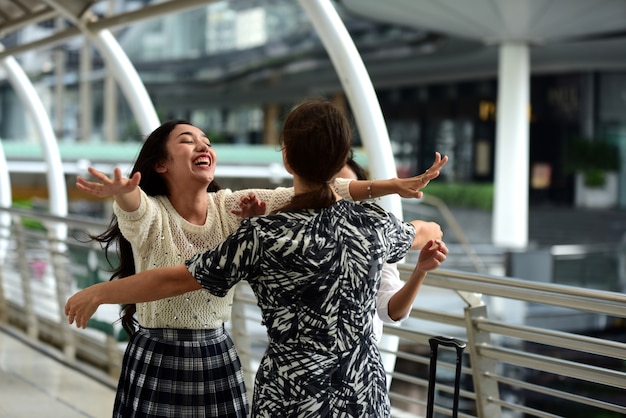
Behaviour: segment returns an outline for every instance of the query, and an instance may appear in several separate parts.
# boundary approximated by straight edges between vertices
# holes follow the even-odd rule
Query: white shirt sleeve
[[[386,323],[397,324],[408,317],[408,313],[403,317],[396,321],[389,317],[388,306],[389,301],[394,294],[404,286],[404,282],[400,278],[399,272],[395,263],[387,263],[383,265],[382,272],[382,277],[380,287],[377,296],[377,313],[379,318]]]

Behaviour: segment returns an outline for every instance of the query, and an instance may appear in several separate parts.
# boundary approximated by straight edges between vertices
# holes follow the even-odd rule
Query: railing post
[[[8,302],[5,295],[4,290],[3,268],[4,262],[0,262],[0,323],[8,323]]]
[[[471,360],[471,367],[476,398],[477,417],[501,418],[502,414],[501,407],[497,404],[489,401],[489,399],[499,399],[499,392],[498,383],[494,380],[489,378],[488,374],[496,375],[496,361],[486,358],[480,356],[480,346],[486,344],[491,346],[491,335],[489,332],[479,331],[473,324],[474,318],[486,318],[488,317],[486,304],[474,307],[465,307],[465,314],[468,344]]]
[[[251,394],[254,383],[256,368],[252,365],[251,346],[250,339],[247,332],[247,328],[245,310],[246,303],[244,302],[245,298],[247,283],[240,283],[236,286],[231,313],[231,337],[236,347],[241,362],[244,375],[244,379],[247,390]]]
[[[0,323],[8,323],[9,319],[8,306],[8,302],[4,290],[5,283],[4,282],[4,266],[6,265],[6,261],[9,249],[9,243],[11,223],[11,216],[0,208]]]
[[[39,333],[38,322],[34,307],[33,299],[29,266],[27,258],[26,239],[21,217],[14,218],[13,226],[16,237],[15,239],[17,248],[19,275],[21,282],[21,286],[24,305],[26,327],[27,335],[34,340],[38,339]]]
[[[51,261],[55,285],[55,292],[57,300],[57,309],[61,324],[60,329],[62,336],[62,345],[64,357],[68,361],[75,361],[76,353],[75,335],[72,331],[72,327],[65,318],[65,314],[64,310],[67,297],[69,293],[69,289],[72,279],[68,267],[69,263],[68,254],[67,243],[58,241],[58,235],[53,232],[48,231],[48,239],[49,257]]]
[[[109,335],[107,334],[105,338],[105,347],[107,363],[107,368],[108,374],[111,378],[116,379],[121,375],[122,354],[118,348],[118,344],[115,335]]]

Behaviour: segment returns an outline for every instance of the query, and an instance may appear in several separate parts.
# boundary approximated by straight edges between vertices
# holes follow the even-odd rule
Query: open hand
[[[247,196],[243,196],[238,204],[240,209],[232,209],[231,213],[238,215],[243,218],[248,218],[248,217],[264,215],[266,212],[266,202],[260,201],[254,193],[250,192]]]
[[[91,175],[99,181],[90,181],[79,176],[77,179],[76,186],[81,190],[96,196],[104,198],[114,196],[120,194],[124,194],[132,192],[138,187],[140,181],[141,175],[138,171],[130,179],[122,176],[120,168],[115,168],[113,179],[110,178],[105,174],[90,166],[88,170]]]
[[[435,160],[431,166],[421,175],[403,179],[396,179],[400,184],[398,193],[401,197],[408,198],[422,198],[423,194],[422,189],[427,186],[430,181],[438,177],[441,169],[449,161],[447,156],[442,157],[440,153],[436,151],[435,156]]]

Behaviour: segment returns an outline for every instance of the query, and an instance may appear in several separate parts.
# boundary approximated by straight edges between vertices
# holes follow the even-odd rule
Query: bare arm
[[[420,190],[426,186],[429,181],[439,176],[441,168],[449,161],[447,156],[442,157],[440,153],[436,151],[434,164],[423,174],[405,179],[396,178],[385,180],[354,180],[349,183],[349,191],[354,200],[359,201],[391,194],[397,194],[405,198],[420,198],[424,195]]]
[[[85,328],[88,321],[101,304],[128,304],[152,301],[182,294],[191,291],[201,289],[200,285],[183,264],[171,267],[166,267],[148,270],[125,278],[101,283],[91,286],[76,293],[67,300],[65,311],[70,324],[75,323],[78,328]]]
[[[420,252],[417,264],[409,279],[402,288],[391,297],[388,304],[388,314],[391,319],[398,320],[404,317],[411,309],[414,301],[428,272],[437,268],[445,261],[448,250],[444,242],[439,240],[429,240]]]
[[[140,192],[138,187],[141,176],[139,172],[135,173],[130,179],[123,177],[119,168],[114,168],[114,176],[112,180],[105,174],[90,166],[88,172],[99,181],[93,182],[78,176],[76,186],[81,190],[102,198],[113,197],[121,209],[127,212],[131,212],[137,210],[140,204]]]
[[[443,233],[441,229],[440,225],[435,222],[430,222],[418,220],[414,220],[410,222],[414,226],[416,231],[415,235],[411,249],[419,249],[423,248],[428,241],[433,240],[441,240],[443,237]]]

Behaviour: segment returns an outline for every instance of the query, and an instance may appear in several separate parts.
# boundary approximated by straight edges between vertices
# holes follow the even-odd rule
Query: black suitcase
[[[458,414],[458,409],[462,360],[463,351],[466,347],[466,343],[455,338],[444,336],[437,336],[429,338],[430,350],[429,383],[428,388],[428,398],[426,418],[433,418],[434,414],[434,403],[438,349],[439,344],[440,345],[456,348],[456,369],[454,385],[453,410],[452,418],[457,418]]]

